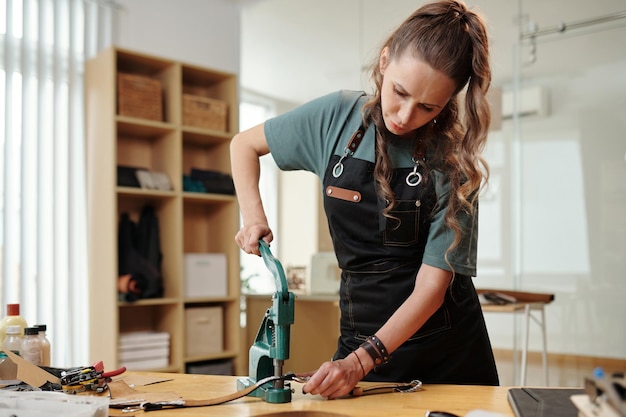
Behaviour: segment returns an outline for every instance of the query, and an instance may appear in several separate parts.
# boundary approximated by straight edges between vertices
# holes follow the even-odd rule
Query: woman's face
[[[386,128],[392,133],[399,136],[413,137],[412,132],[428,123],[437,116],[449,101],[456,88],[454,81],[441,72],[435,70],[424,62],[407,52],[392,61],[389,56],[389,50],[385,47],[380,58],[380,69],[383,76],[383,82],[381,90],[381,98],[382,114]]]

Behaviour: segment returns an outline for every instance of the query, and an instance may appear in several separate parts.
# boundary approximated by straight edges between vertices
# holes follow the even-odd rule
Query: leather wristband
[[[375,366],[388,363],[390,359],[390,357],[383,343],[374,335],[367,338],[360,346],[370,355],[374,362]]]

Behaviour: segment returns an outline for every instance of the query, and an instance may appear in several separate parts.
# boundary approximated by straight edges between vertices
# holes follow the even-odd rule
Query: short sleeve
[[[461,209],[457,215],[461,228],[465,231],[458,246],[448,254],[449,266],[444,256],[454,238],[454,232],[445,223],[445,215],[447,211],[450,185],[445,175],[434,171],[435,175],[435,188],[437,195],[437,205],[431,222],[427,244],[422,262],[426,264],[446,270],[450,270],[450,264],[456,274],[475,276],[476,272],[478,221],[478,205],[472,214]]]
[[[344,128],[347,119],[353,116],[353,109],[363,93],[343,90],[321,97],[300,106],[293,110],[266,121],[265,126],[265,133],[270,152],[279,168],[283,170],[306,170],[322,176],[325,170],[338,138]]]

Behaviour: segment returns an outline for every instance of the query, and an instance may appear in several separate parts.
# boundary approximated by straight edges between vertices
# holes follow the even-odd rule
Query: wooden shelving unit
[[[240,274],[239,251],[233,239],[238,227],[238,205],[234,195],[183,191],[183,177],[192,168],[230,173],[229,142],[238,127],[237,79],[235,75],[117,48],[110,48],[86,64],[86,102],[89,239],[90,299],[87,305],[90,312],[90,361],[103,360],[106,368],[113,368],[119,365],[118,349],[119,335],[130,331],[157,331],[170,333],[170,354],[168,367],[153,370],[172,372],[186,372],[188,366],[230,360],[234,374],[241,373],[245,366],[240,349]],[[119,301],[117,285],[118,275],[118,226],[121,213],[127,212],[136,221],[146,203],[155,207],[159,223],[164,291],[163,297],[129,302]],[[184,253],[225,253],[227,261],[227,294],[222,297],[186,298],[185,293]],[[162,88],[163,120],[153,120],[118,114],[117,77],[119,73],[141,75],[160,81]],[[185,311],[196,307],[221,307],[223,320],[223,351],[201,356],[186,357],[185,339]],[[183,92],[194,87],[210,92],[211,96],[228,104],[227,129],[223,131],[183,125]],[[117,165],[140,167],[168,174],[173,190],[153,190],[117,186]]]

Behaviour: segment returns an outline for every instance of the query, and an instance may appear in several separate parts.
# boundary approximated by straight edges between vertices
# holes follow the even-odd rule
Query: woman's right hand
[[[235,240],[239,247],[245,252],[249,254],[254,254],[258,256],[261,256],[259,248],[259,240],[262,239],[269,245],[273,239],[273,233],[267,224],[263,223],[253,223],[255,224],[245,225],[236,233]]]

